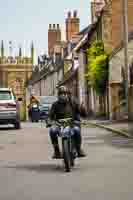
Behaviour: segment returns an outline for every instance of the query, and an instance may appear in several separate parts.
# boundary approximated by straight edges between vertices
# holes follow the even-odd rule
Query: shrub
[[[93,43],[91,47],[87,50],[88,56],[87,74],[86,75],[89,85],[93,87],[99,95],[100,94],[104,94],[106,88],[108,77],[108,56],[104,50],[104,47],[103,42],[99,41],[97,41]]]

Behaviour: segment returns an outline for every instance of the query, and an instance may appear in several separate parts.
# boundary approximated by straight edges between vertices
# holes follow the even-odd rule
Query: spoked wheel
[[[75,164],[76,152],[74,142],[71,137],[71,142],[70,146],[71,144],[70,151],[71,149],[70,158],[70,163],[73,168]]]
[[[62,145],[63,157],[65,166],[65,170],[66,172],[70,172],[71,171],[71,167],[73,163],[72,164],[72,160],[70,150],[70,144],[68,139],[66,138],[62,140]]]
[[[75,163],[74,160],[75,159],[73,155],[71,153],[71,158],[70,163],[73,168]]]

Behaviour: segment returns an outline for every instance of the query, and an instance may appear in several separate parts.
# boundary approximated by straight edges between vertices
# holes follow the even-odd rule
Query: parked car
[[[40,103],[39,107],[40,111],[40,119],[47,119],[49,112],[50,109],[52,105],[57,99],[57,97],[55,96],[40,96],[39,99]]]
[[[0,124],[13,124],[16,129],[20,129],[21,125],[20,124],[20,120],[19,105],[11,89],[7,88],[0,88]]]

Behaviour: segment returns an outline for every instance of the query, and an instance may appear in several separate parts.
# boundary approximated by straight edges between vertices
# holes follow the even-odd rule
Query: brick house
[[[101,111],[101,105],[100,98],[96,93],[94,89],[88,86],[88,83],[85,77],[86,71],[86,66],[88,62],[88,58],[86,50],[90,47],[91,43],[96,40],[101,39],[101,33],[100,20],[95,23],[90,25],[77,34],[82,36],[80,40],[79,40],[74,48],[70,51],[68,56],[66,57],[65,62],[69,62],[69,68],[70,68],[64,76],[63,80],[59,83],[61,84],[59,85],[64,84],[69,88],[71,89],[71,92],[73,96],[75,96],[80,104],[84,103],[85,106],[88,112],[88,114],[92,114],[96,116],[104,112],[102,109]],[[108,94],[105,95],[105,96],[105,115],[108,116]]]
[[[110,94],[109,92],[110,100],[110,118],[113,119],[120,119],[125,116],[124,115],[125,112],[121,111],[123,110],[117,105],[120,104],[120,99],[119,92],[121,89],[121,68],[120,66],[123,66],[123,70],[125,71],[125,69],[123,65],[124,63],[124,58],[123,60],[124,55],[124,51],[117,51],[120,53],[113,53],[120,48],[123,40],[123,16],[122,1],[120,0],[114,0],[110,1],[108,0],[108,1],[102,12],[102,20],[104,21],[103,36],[103,40],[107,48],[110,52],[112,51],[111,55],[110,68],[110,79],[109,86]],[[130,35],[129,33],[129,38],[130,40],[132,36],[133,26],[133,20],[132,16],[133,6],[133,2],[132,0],[128,0],[128,28]],[[131,58],[130,52],[132,52],[132,47],[128,50],[129,64],[131,64],[130,58]],[[116,79],[116,73],[117,75],[117,81],[113,81]],[[116,107],[117,107],[118,106],[118,109],[112,109]],[[130,48],[131,42],[130,43],[129,48]],[[116,56],[119,55],[118,57]]]
[[[99,9],[99,12],[97,16],[96,9],[97,11],[96,6],[98,9],[99,3],[97,5],[97,1],[102,3],[102,1],[95,0],[93,1],[92,10],[92,19],[94,19],[94,21],[97,17],[101,24],[101,27],[102,39],[104,43],[107,53],[108,51],[111,55],[109,74],[110,78],[109,79],[109,107],[110,119],[116,119],[118,120],[124,117],[126,112],[125,112],[124,108],[119,106],[121,101],[120,97],[121,89],[123,85],[122,76],[125,72],[125,69],[123,65],[124,63],[124,51],[122,50],[123,32],[123,16],[122,1],[120,0],[106,0],[104,4],[103,5],[102,9]],[[132,16],[133,4],[133,0],[129,0],[127,1],[128,5],[128,21],[129,39],[131,40],[133,28],[133,20]],[[132,52],[131,42],[130,40],[129,48],[130,48],[128,53],[129,59],[129,65],[131,65],[131,57],[130,52]],[[129,100],[131,103],[131,96],[130,94],[130,100]],[[118,109],[114,109],[114,108],[118,107]],[[123,93],[124,95],[124,90]]]

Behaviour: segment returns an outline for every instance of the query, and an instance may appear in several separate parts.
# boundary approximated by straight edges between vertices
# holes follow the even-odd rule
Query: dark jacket
[[[73,120],[80,121],[80,111],[79,107],[77,103],[71,100],[69,102],[65,103],[61,102],[58,100],[52,105],[49,115],[49,119],[52,120],[56,120],[66,118],[72,118]]]

